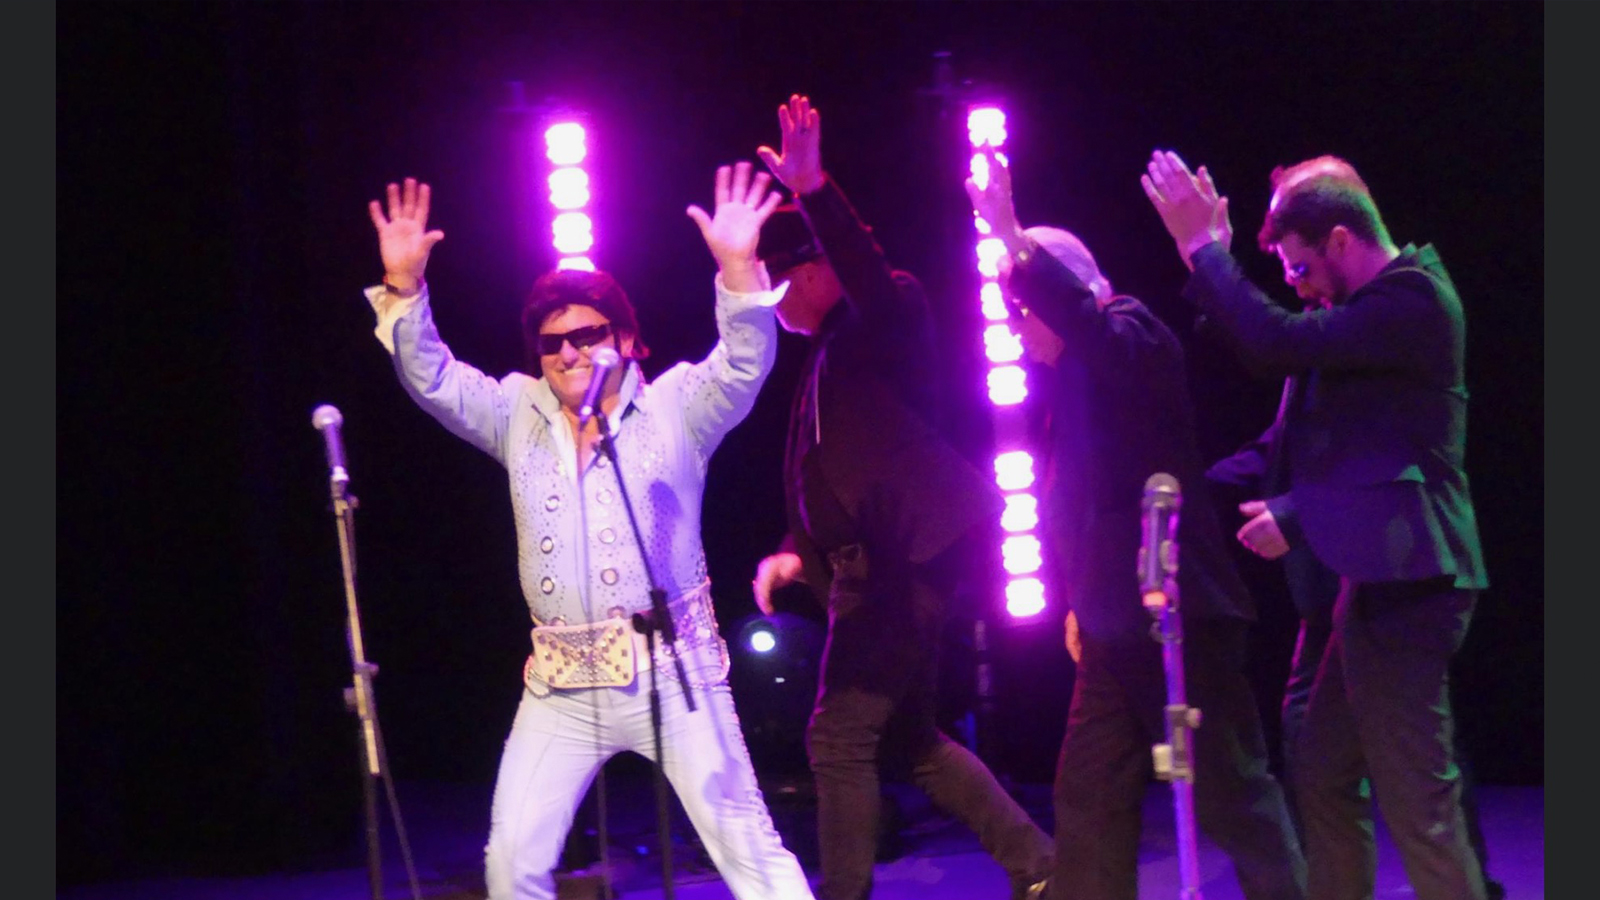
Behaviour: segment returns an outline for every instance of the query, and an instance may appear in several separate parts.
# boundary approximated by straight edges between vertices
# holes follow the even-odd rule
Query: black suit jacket
[[[1285,411],[1296,381],[1291,380],[1285,384],[1285,403],[1280,406],[1279,415],[1258,438],[1240,447],[1235,453],[1216,462],[1206,472],[1207,480],[1226,487],[1220,493],[1236,494],[1239,501],[1256,500],[1279,496],[1288,491],[1282,437]],[[1280,560],[1290,599],[1302,619],[1319,623],[1329,623],[1339,587],[1339,575],[1319,560],[1302,540],[1291,547]]]
[[[793,405],[785,472],[790,518],[789,546],[802,556],[808,582],[825,600],[831,576],[823,555],[844,545],[861,544],[866,550],[879,586],[918,580],[915,571],[997,518],[1003,504],[997,487],[953,447],[941,431],[938,383],[928,303],[919,282],[910,274],[894,269],[835,183],[829,182],[796,200],[846,293],[814,338]]]
[[[1299,400],[1287,410],[1283,436],[1289,492],[1268,502],[1291,544],[1303,542],[1331,569],[1356,581],[1420,580],[1449,575],[1457,588],[1480,589],[1487,585],[1475,515],[1464,466],[1467,396],[1464,380],[1465,322],[1456,289],[1433,247],[1405,247],[1398,258],[1340,305],[1299,313],[1289,313],[1247,280],[1232,255],[1215,242],[1192,255],[1194,270],[1183,292],[1227,337],[1248,367],[1260,374],[1282,376],[1305,373]]]
[[[1117,295],[1102,309],[1089,289],[1062,262],[1041,250],[1013,268],[1008,288],[1067,345],[1055,367],[1034,367],[1031,381],[1041,379],[1049,415],[1049,467],[1042,500],[1053,571],[1052,585],[1063,590],[1084,634],[1106,641],[1148,641],[1152,619],[1140,601],[1138,566],[1144,486],[1150,476],[1162,471],[1178,479],[1181,493],[1178,576],[1180,611],[1184,618],[1219,617],[1254,620],[1255,608],[1226,545],[1203,472],[1182,346],[1175,334],[1138,299]]]

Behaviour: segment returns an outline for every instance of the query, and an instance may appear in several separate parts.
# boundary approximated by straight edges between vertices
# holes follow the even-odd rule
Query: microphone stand
[[[1194,814],[1193,785],[1193,731],[1201,722],[1200,710],[1187,706],[1182,651],[1182,624],[1179,612],[1179,590],[1177,582],[1177,543],[1174,539],[1145,552],[1158,553],[1163,577],[1159,589],[1144,591],[1142,604],[1156,620],[1152,636],[1162,644],[1167,697],[1164,713],[1165,743],[1152,747],[1155,772],[1158,778],[1171,784],[1174,798],[1181,880],[1180,897],[1184,900],[1201,900],[1197,831]]]
[[[649,613],[636,613],[630,618],[635,632],[645,635],[650,665],[649,700],[653,742],[656,759],[654,778],[659,839],[661,845],[663,890],[666,900],[674,897],[669,795],[664,766],[661,705],[656,660],[656,635],[667,643],[688,710],[694,712],[696,707],[683,662],[677,653],[675,625],[667,605],[665,591],[655,577],[625,482],[607,417],[597,404],[594,413],[599,429],[599,447],[613,467],[623,505],[630,522],[650,587],[651,608]]]
[[[372,900],[383,900],[382,871],[376,793],[376,781],[383,780],[413,899],[420,900],[421,895],[409,844],[392,779],[378,721],[372,681],[379,668],[365,659],[355,587],[354,509],[358,506],[358,499],[347,493],[348,475],[342,466],[335,466],[330,477],[330,490],[339,539],[347,615],[347,637],[352,660],[352,685],[343,691],[346,706],[357,715],[359,722],[361,764],[363,769],[363,801],[369,885]]]

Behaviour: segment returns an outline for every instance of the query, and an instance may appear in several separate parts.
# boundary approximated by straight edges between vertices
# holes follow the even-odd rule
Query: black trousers
[[[938,650],[945,611],[941,591],[900,567],[892,571],[877,560],[870,571],[864,555],[852,551],[837,556],[828,609],[828,636],[821,664],[819,693],[807,731],[807,751],[817,790],[821,900],[862,900],[870,896],[877,850],[880,766],[907,771],[911,781],[940,809],[968,827],[1018,886],[1042,879],[1050,870],[1052,843],[976,755],[937,729]]]
[[[1430,582],[1366,583],[1343,581],[1333,612],[1332,630],[1300,724],[1291,777],[1307,848],[1311,900],[1371,897],[1375,885],[1376,854],[1370,785],[1417,898],[1424,900],[1482,900],[1486,895],[1482,869],[1470,843],[1461,797],[1463,782],[1454,754],[1454,724],[1449,693],[1449,664],[1466,636],[1477,592],[1451,589],[1447,580]]]
[[[1288,796],[1290,811],[1298,834],[1304,839],[1292,784],[1297,763],[1298,743],[1316,674],[1332,632],[1330,603],[1321,620],[1308,619],[1302,620],[1284,692],[1281,715],[1281,751],[1284,762],[1282,779],[1291,786]],[[1461,803],[1470,845],[1483,873],[1489,900],[1504,896],[1505,887],[1493,880],[1489,872],[1489,849],[1482,829],[1477,797],[1477,783],[1456,729],[1454,748],[1456,764],[1461,773]]]
[[[1143,799],[1153,776],[1152,746],[1166,741],[1164,720],[1167,692],[1161,645],[1149,637],[1109,643],[1085,634],[1054,785],[1056,864],[1046,896],[1054,900],[1136,900]],[[1307,866],[1290,821],[1283,788],[1271,772],[1259,708],[1244,671],[1248,624],[1237,620],[1185,621],[1182,647],[1187,705],[1200,709],[1203,721],[1193,732],[1194,808],[1197,828],[1230,857],[1244,896],[1250,900],[1301,900],[1306,896]]]

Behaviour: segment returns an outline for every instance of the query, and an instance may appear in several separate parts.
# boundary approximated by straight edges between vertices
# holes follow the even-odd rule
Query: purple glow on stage
[[[997,485],[1004,491],[1012,491],[1024,489],[1033,485],[1035,478],[1033,470],[1033,457],[1028,452],[1019,450],[999,454],[994,461]]]
[[[985,324],[982,335],[985,356],[991,366],[987,374],[987,386],[998,445],[1013,443],[1015,435],[1026,433],[1021,405],[1028,395],[1026,370],[1020,365],[1024,353],[1020,338],[1010,325],[1011,315],[999,283],[1000,261],[1008,255],[1004,244],[990,223],[973,213],[975,267],[980,278],[979,302]],[[1032,533],[1039,523],[1038,505],[1032,491],[1035,479],[1031,454],[1017,450],[998,455],[995,460],[996,482],[1006,494],[1001,526],[1006,535],[1001,548],[1004,569],[1012,576],[1036,573],[1041,565],[1041,541]],[[987,188],[992,174],[990,161],[980,148],[994,147],[996,164],[1009,164],[1003,149],[1007,139],[1005,111],[995,104],[981,104],[968,108],[969,173],[978,188]],[[1012,578],[1005,587],[1005,608],[1015,619],[1038,615],[1046,607],[1043,583],[1037,577]]]
[[[990,371],[987,379],[989,400],[996,406],[1014,406],[1021,403],[1027,395],[1025,370],[1021,367],[1015,364],[998,366]]]
[[[1005,112],[996,106],[984,105],[969,109],[967,121],[969,141],[973,147],[979,147],[986,143],[999,147],[1004,145],[1007,137]]]
[[[998,260],[1007,254],[1003,243],[999,238],[989,237],[979,241],[976,248],[979,273],[987,279],[994,279],[998,277]]]
[[[983,336],[986,356],[992,363],[1013,363],[1020,359],[1023,351],[1019,336],[1011,331],[1010,326],[1002,322],[991,325],[985,328]]]
[[[546,154],[551,163],[557,166],[572,166],[581,163],[587,156],[586,131],[579,122],[557,122],[545,130]]]
[[[583,208],[590,202],[589,179],[588,173],[581,168],[571,167],[563,167],[552,172],[547,181],[550,190],[549,201],[557,210],[575,210]]]
[[[593,246],[592,220],[585,212],[562,212],[556,216],[552,223],[553,243],[557,250],[565,255],[580,254],[588,252]]]
[[[994,322],[1005,320],[1010,316],[1009,311],[1004,302],[999,284],[991,281],[984,284],[980,290],[980,299],[982,314],[987,321]]]
[[[1044,590],[1042,581],[1035,577],[1012,579],[1005,588],[1006,608],[1009,614],[1016,618],[1026,618],[1034,616],[1043,611],[1045,607]]]
[[[1031,574],[1037,572],[1042,565],[1042,545],[1036,536],[1030,534],[1009,536],[1002,543],[1003,566],[1007,572],[1013,575]]]
[[[580,164],[588,158],[587,128],[574,118],[563,117],[548,124],[544,130],[545,156],[552,166],[546,177],[547,199],[553,217],[550,224],[552,246],[558,256],[556,269],[596,270],[591,254],[595,246],[594,223],[587,210],[592,200],[591,176]]]
[[[1029,493],[1017,493],[1004,496],[1005,506],[1001,516],[1001,526],[1004,531],[1015,533],[1032,531],[1038,525],[1037,499]]]

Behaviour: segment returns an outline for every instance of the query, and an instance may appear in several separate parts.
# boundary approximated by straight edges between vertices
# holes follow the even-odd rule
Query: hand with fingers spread
[[[1025,244],[1026,240],[1017,219],[1014,208],[1011,176],[1007,162],[1001,159],[993,145],[985,143],[980,149],[988,172],[980,185],[978,177],[970,177],[963,183],[974,211],[990,226],[991,233],[1005,242],[1008,249],[1013,252]]]
[[[726,289],[736,292],[755,292],[763,289],[756,254],[761,227],[782,199],[781,193],[767,192],[773,176],[763,171],[752,176],[752,162],[741,161],[731,166],[720,166],[716,172],[713,211],[709,214],[698,205],[689,205],[687,213],[699,227],[709,249],[716,260]]]
[[[431,187],[412,178],[405,178],[403,184],[390,183],[387,187],[387,214],[381,201],[375,200],[369,202],[369,213],[378,235],[380,253],[385,271],[385,283],[404,293],[413,292],[421,282],[433,246],[445,237],[442,229],[427,230],[431,201]]]
[[[785,187],[796,195],[808,193],[823,185],[825,178],[820,159],[820,114],[812,108],[808,97],[796,94],[778,108],[781,137],[781,154],[764,145],[757,149],[757,155]]]
[[[1232,229],[1228,214],[1228,199],[1218,194],[1209,172],[1205,166],[1200,167],[1197,174],[1191,172],[1182,159],[1174,152],[1157,150],[1153,153],[1145,175],[1141,175],[1141,184],[1146,195],[1160,216],[1186,265],[1192,270],[1191,255],[1202,247],[1213,242],[1220,242],[1224,249],[1231,249]]]

